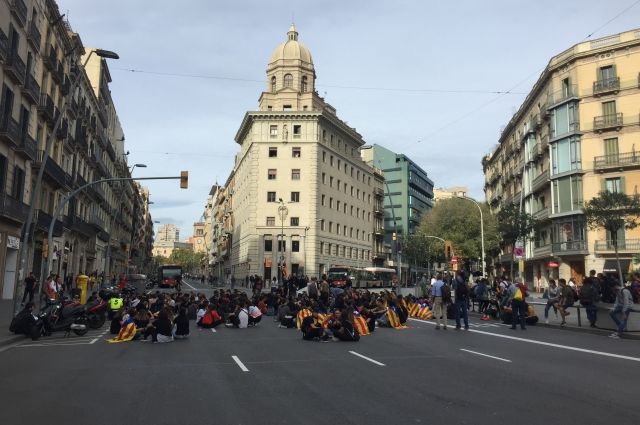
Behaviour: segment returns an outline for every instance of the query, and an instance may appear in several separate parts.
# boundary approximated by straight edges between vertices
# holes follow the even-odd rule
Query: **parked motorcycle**
[[[87,319],[89,328],[93,329],[97,329],[101,328],[104,324],[106,320],[107,304],[106,300],[101,297],[90,303],[86,304]]]
[[[79,336],[84,336],[88,331],[88,320],[85,306],[76,301],[68,302],[64,300],[54,303],[50,303],[36,316],[36,320],[31,329],[30,336],[33,341],[38,340],[42,335],[47,336],[54,332],[61,331],[65,331],[67,335],[72,331]]]

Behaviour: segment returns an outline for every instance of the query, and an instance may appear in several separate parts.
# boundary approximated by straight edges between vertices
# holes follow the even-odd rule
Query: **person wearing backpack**
[[[590,275],[584,282],[580,290],[579,297],[580,304],[585,307],[587,317],[590,323],[590,327],[595,328],[597,319],[597,308],[596,304],[599,300],[600,296],[599,291],[599,286],[597,282],[596,271],[591,269]]]
[[[457,272],[453,285],[454,285],[455,300],[454,307],[454,312],[456,323],[456,330],[461,330],[460,315],[464,319],[465,330],[469,330],[468,314],[469,289],[462,272]]]
[[[436,321],[435,329],[439,331],[440,327],[441,318],[442,316],[443,329],[447,331],[447,319],[446,306],[450,301],[451,294],[449,286],[443,282],[441,273],[438,273],[436,277],[436,281],[432,286],[432,304]]]
[[[521,330],[526,330],[525,323],[527,309],[525,300],[527,295],[527,287],[520,278],[516,278],[516,283],[510,287],[509,296],[511,301],[512,315],[512,324],[511,329],[517,329],[517,323],[520,323]]]
[[[562,278],[558,280],[560,288],[560,300],[558,304],[558,309],[562,318],[561,326],[564,326],[566,324],[565,317],[571,313],[566,310],[573,305],[575,301],[573,289],[569,286],[567,284],[566,280]]]
[[[633,297],[630,289],[626,287],[623,288],[619,282],[614,282],[614,292],[616,296],[613,308],[610,312],[610,316],[617,326],[617,331],[611,334],[610,337],[616,339],[621,338],[627,324],[628,318],[633,306]]]

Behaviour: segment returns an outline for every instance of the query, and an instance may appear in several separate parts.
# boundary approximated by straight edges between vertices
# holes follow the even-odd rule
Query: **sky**
[[[109,61],[112,95],[125,135],[130,164],[141,163],[148,167],[134,169],[134,177],[177,176],[181,170],[189,170],[189,189],[182,191],[174,180],[147,181],[153,203],[150,210],[154,220],[179,225],[181,240],[192,234],[192,225],[201,218],[212,184],[226,182],[239,147],[233,139],[247,110],[257,110],[260,93],[266,89],[266,65],[273,49],[285,39],[290,24],[295,21],[300,41],[311,51],[317,75],[316,90],[337,110],[338,116],[361,134],[368,145],[376,143],[406,155],[426,170],[436,187],[467,186],[475,199],[484,200],[481,160],[498,141],[501,128],[509,121],[551,57],[579,42],[640,27],[640,0],[535,0],[460,0],[456,1],[412,0],[269,0],[58,0],[58,5],[86,46],[115,51],[121,59]]]

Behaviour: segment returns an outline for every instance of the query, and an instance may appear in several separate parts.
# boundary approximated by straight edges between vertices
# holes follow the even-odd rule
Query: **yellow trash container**
[[[84,304],[86,303],[87,297],[88,276],[87,276],[83,274],[77,276],[76,280],[76,284],[78,288],[79,288],[81,292],[80,297],[80,301],[83,305]]]

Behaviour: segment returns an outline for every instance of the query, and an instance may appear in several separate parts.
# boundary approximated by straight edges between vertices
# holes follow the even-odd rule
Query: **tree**
[[[538,221],[531,215],[521,210],[518,204],[509,203],[501,208],[497,215],[497,228],[504,244],[511,247],[510,274],[511,281],[513,278],[513,269],[515,249],[516,242],[521,239],[524,241],[538,228]]]
[[[611,242],[614,248],[620,282],[622,285],[624,281],[620,263],[618,245],[618,231],[626,229],[633,229],[640,225],[640,200],[638,196],[630,196],[623,193],[603,191],[596,197],[587,202],[584,209],[587,226],[592,230],[603,228],[609,232],[611,237]]]
[[[183,270],[187,272],[193,272],[197,270],[200,266],[203,259],[207,254],[200,252],[197,253],[191,250],[179,248],[173,250],[169,258],[169,262],[173,264],[177,264],[182,266]]]
[[[481,257],[481,234],[479,212],[476,205],[464,199],[451,198],[439,201],[424,216],[421,223],[419,232],[428,235],[437,236],[443,239],[452,241],[455,255],[460,257],[464,260],[476,260]],[[485,254],[487,258],[493,253],[499,251],[499,239],[496,228],[495,218],[485,204],[481,204],[484,222]],[[432,258],[438,260],[444,258],[444,245],[437,240],[429,239],[426,245]]]

